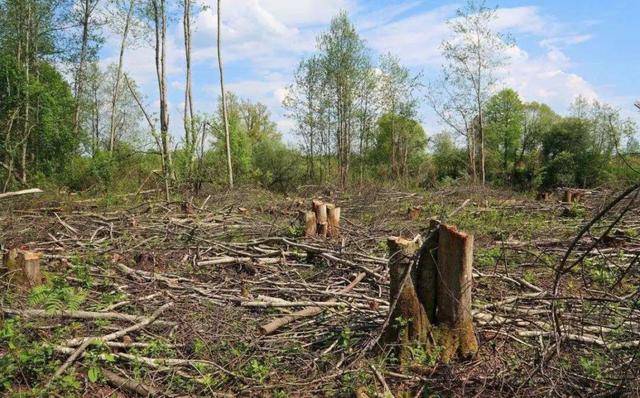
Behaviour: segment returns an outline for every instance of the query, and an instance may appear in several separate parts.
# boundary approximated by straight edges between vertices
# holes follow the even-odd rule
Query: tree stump
[[[328,226],[327,205],[321,201],[316,208],[315,213],[316,211],[317,227],[317,233],[319,236],[326,237],[327,235]]]
[[[340,220],[341,208],[336,206],[332,204],[327,204],[328,229],[327,233],[329,237],[338,237],[340,234]]]
[[[307,212],[303,212],[303,217],[305,228],[305,237],[311,237],[316,235],[317,231],[317,223],[316,216],[315,212],[311,211],[305,211]]]
[[[40,268],[40,259],[42,254],[20,249],[12,249],[3,255],[3,267],[6,272],[11,283],[17,286],[21,289],[29,289],[35,286],[41,285],[43,280]]]
[[[405,362],[409,359],[411,354],[410,350],[413,345],[426,345],[431,331],[431,325],[424,308],[418,297],[414,278],[410,275],[406,276],[407,280],[400,291],[401,285],[421,244],[420,235],[413,240],[409,240],[398,237],[388,237],[390,277],[390,295],[392,299],[398,297],[397,303],[394,309],[384,337],[385,342],[389,344],[398,344],[401,362]]]
[[[400,344],[399,355],[401,363],[410,358],[411,348],[420,345],[428,352],[439,357],[443,362],[448,362],[457,356],[468,358],[477,352],[478,346],[473,327],[471,312],[472,264],[473,256],[473,236],[457,231],[455,227],[443,225],[434,220],[431,224],[431,229],[424,242],[420,244],[420,237],[410,240],[394,237],[388,239],[389,252],[390,292],[390,300],[398,299],[384,334],[385,343]],[[400,286],[413,260],[415,265],[401,290]]]

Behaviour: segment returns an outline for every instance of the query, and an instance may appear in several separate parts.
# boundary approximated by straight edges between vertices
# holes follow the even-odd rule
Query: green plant
[[[86,298],[86,293],[82,290],[67,286],[61,278],[55,278],[51,284],[37,286],[33,288],[29,295],[28,300],[29,304],[33,306],[42,306],[47,312],[52,313],[67,310],[73,311],[78,310]]]
[[[270,371],[270,367],[268,364],[260,362],[257,358],[253,358],[245,368],[245,376],[255,379],[261,383],[265,381]]]

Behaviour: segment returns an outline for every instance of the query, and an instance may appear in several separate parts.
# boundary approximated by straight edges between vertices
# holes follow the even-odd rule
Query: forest
[[[447,34],[437,48],[440,64],[436,73],[425,74],[391,51],[374,51],[349,11],[337,11],[293,66],[275,116],[273,106],[235,92],[225,69],[226,12],[235,6],[233,1],[167,0],[0,0],[0,280],[2,284],[0,327],[0,392],[11,397],[255,396],[259,397],[640,396],[640,137],[637,124],[640,101],[616,105],[579,94],[563,110],[525,96],[504,81],[517,41],[497,23],[502,9],[482,0],[466,0],[446,21]],[[196,80],[200,52],[193,50],[197,22],[210,15],[216,40],[207,73],[217,79],[214,86]],[[134,78],[125,61],[142,53],[154,55],[143,61],[153,69],[153,92]],[[183,85],[171,84],[172,59],[180,57]],[[177,28],[183,41],[178,49],[167,40]],[[425,127],[425,113],[439,125],[437,130]],[[209,103],[195,93],[207,86]],[[116,48],[113,56],[105,57],[105,46]]]

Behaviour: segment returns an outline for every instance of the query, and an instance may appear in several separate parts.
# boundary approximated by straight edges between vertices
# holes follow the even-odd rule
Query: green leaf
[[[90,382],[95,383],[97,382],[101,374],[100,373],[100,369],[96,367],[91,367],[89,370],[87,375]]]

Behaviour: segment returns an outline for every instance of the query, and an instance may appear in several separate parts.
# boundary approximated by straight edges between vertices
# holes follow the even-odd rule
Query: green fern
[[[46,312],[51,313],[60,312],[64,310],[74,311],[79,309],[81,305],[86,299],[86,295],[83,291],[67,286],[56,286],[42,285],[34,288],[31,292],[28,299],[30,306],[39,306],[45,309]]]

